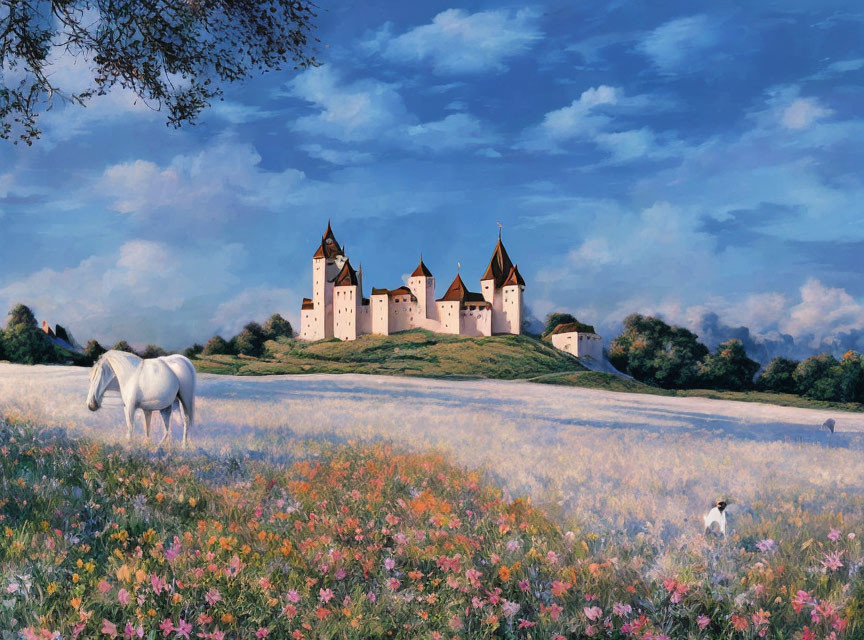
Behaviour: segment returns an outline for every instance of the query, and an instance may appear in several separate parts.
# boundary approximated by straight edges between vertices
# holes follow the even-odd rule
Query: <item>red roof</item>
[[[307,310],[314,309],[314,304],[312,300],[308,298],[303,298],[301,309],[302,310]]]
[[[334,286],[354,286],[358,285],[358,280],[356,271],[351,266],[349,260],[346,260],[342,268],[334,281]]]
[[[460,302],[461,304],[468,303],[486,305],[488,306],[488,302],[485,299],[482,294],[469,291],[458,273],[454,280],[448,288],[444,296],[438,301]]]
[[[432,274],[426,266],[423,261],[421,253],[420,261],[416,269],[411,273],[410,277],[432,277]]]
[[[328,220],[328,225],[326,230],[322,237],[322,240],[320,245],[313,256],[313,258],[323,258],[332,259],[338,256],[344,255],[344,251],[339,245],[331,228],[330,222]]]
[[[518,270],[518,265],[515,265],[510,271],[508,275],[503,284],[503,286],[509,286],[514,285],[521,286],[525,286],[525,282]]]
[[[495,288],[501,288],[508,277],[513,266],[499,235],[499,238],[489,264],[484,274],[481,278],[481,281],[493,279],[495,283]]]
[[[402,286],[395,289],[377,288],[372,287],[372,295],[387,295],[390,297],[405,295],[411,296],[412,300],[416,300],[416,298],[407,286]]]

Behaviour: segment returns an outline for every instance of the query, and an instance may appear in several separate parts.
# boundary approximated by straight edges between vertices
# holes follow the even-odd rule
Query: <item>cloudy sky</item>
[[[296,324],[301,297],[311,293],[311,257],[329,218],[354,264],[362,263],[366,286],[395,287],[415,267],[420,249],[443,291],[461,261],[463,278],[477,289],[501,221],[506,245],[527,280],[527,303],[537,318],[555,310],[569,311],[611,336],[628,312],[650,312],[701,330],[710,317],[715,331],[744,324],[757,340],[785,341],[805,350],[864,344],[864,12],[859,1],[750,2],[745,10],[713,2],[553,2],[532,4],[411,2],[321,0],[318,32],[321,67],[301,73],[274,73],[230,89],[199,125],[178,131],[166,127],[164,115],[118,91],[83,108],[59,105],[43,117],[44,138],[31,148],[0,142],[0,308],[21,300],[34,306],[39,318],[68,325],[79,340],[154,342],[176,349],[279,311]],[[54,72],[70,87],[86,85],[87,69],[60,58]]]

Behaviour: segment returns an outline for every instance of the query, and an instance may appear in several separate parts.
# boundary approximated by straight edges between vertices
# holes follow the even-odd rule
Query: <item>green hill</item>
[[[458,378],[526,379],[549,374],[585,371],[576,358],[532,337],[507,335],[477,338],[438,334],[422,330],[414,330],[388,336],[364,335],[353,341],[328,340],[315,342],[282,339],[266,343],[266,357],[261,359],[242,356],[213,355],[197,357],[194,361],[199,371],[212,373],[252,375],[311,373],[352,373]]]

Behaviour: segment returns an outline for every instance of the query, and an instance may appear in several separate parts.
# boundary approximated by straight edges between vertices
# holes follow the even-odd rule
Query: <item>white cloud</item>
[[[404,136],[405,142],[409,145],[434,151],[439,151],[462,148],[468,146],[489,144],[495,140],[494,136],[479,119],[469,114],[463,113],[455,113],[447,116],[441,120],[407,127]]]
[[[818,279],[809,279],[800,289],[800,302],[785,310],[778,320],[780,330],[795,337],[812,336],[812,346],[816,347],[825,340],[838,333],[864,328],[864,305],[843,289],[824,285]]]
[[[386,25],[371,39],[363,44],[368,51],[380,51],[383,56],[396,62],[420,62],[429,63],[435,73],[442,74],[476,73],[506,70],[505,60],[527,52],[543,35],[536,25],[537,15],[532,11],[525,9],[514,12],[503,10],[484,11],[470,14],[460,9],[448,9],[435,16],[431,23],[410,30],[398,36],[392,37],[392,27]]]
[[[274,313],[279,313],[291,323],[295,331],[299,333],[299,316],[295,310],[300,307],[301,296],[291,289],[262,286],[247,288],[227,301],[219,304],[210,320],[210,325],[214,328],[214,332],[228,338],[238,333],[249,321],[256,321],[262,323]]]
[[[251,145],[234,142],[229,139],[221,139],[198,153],[175,156],[167,166],[161,167],[147,160],[139,160],[113,165],[107,168],[95,188],[108,198],[110,208],[120,213],[146,217],[175,218],[179,213],[199,221],[220,222],[258,210],[271,209],[287,202],[291,194],[306,178],[302,172],[290,169],[279,172],[267,172],[260,167],[261,157]]]
[[[364,163],[369,161],[373,158],[373,154],[350,150],[337,150],[325,147],[319,144],[308,144],[298,147],[307,153],[310,157],[322,160],[335,165],[351,165]]]
[[[321,109],[320,113],[299,118],[292,126],[296,130],[317,135],[322,135],[346,142],[354,142],[371,140],[408,120],[409,116],[401,97],[393,86],[371,79],[362,79],[346,85],[329,67],[324,66],[308,70],[301,74],[290,83],[292,95],[315,105]]]
[[[662,71],[669,72],[696,66],[701,55],[716,44],[719,39],[715,26],[707,15],[696,15],[668,21],[644,36],[637,48],[651,59]]]
[[[818,100],[814,98],[797,98],[782,111],[781,122],[784,127],[795,130],[805,129],[818,120],[828,116],[833,112],[831,110],[821,106]]]
[[[239,284],[234,270],[245,262],[247,252],[240,244],[222,244],[193,251],[188,248],[178,249],[159,242],[132,240],[120,246],[114,253],[86,258],[75,266],[61,270],[44,268],[0,288],[0,307],[7,308],[18,302],[30,305],[39,317],[68,326],[80,341],[93,336],[109,345],[119,339],[144,342],[155,341],[169,348],[180,347],[193,340],[200,340],[207,330],[183,311],[186,304],[197,304],[210,297],[223,295]]]

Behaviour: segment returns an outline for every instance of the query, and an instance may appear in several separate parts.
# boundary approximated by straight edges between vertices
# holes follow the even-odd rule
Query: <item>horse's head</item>
[[[101,357],[94,365],[91,370],[90,379],[90,385],[87,400],[87,406],[91,411],[95,411],[99,409],[106,389],[114,377],[114,372],[107,360]]]

